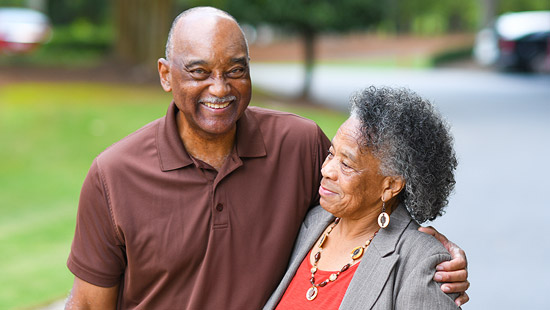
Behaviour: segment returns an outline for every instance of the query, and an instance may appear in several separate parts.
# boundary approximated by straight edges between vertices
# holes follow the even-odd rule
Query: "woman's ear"
[[[162,87],[165,92],[172,92],[171,81],[170,65],[169,63],[166,59],[162,58],[161,57],[158,61],[158,69],[161,85]]]
[[[406,182],[405,181],[402,177],[398,176],[389,176],[384,179],[383,183],[383,187],[382,200],[387,202],[388,201],[396,196],[402,191],[404,187]]]

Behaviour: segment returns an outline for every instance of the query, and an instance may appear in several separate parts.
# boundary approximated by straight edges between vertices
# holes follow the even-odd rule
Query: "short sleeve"
[[[320,182],[322,178],[321,171],[322,166],[330,148],[331,142],[321,129],[321,128],[317,126],[317,137],[315,153],[314,170],[315,176],[314,180],[318,180],[314,183],[313,194],[311,207],[318,205],[320,197],[319,196],[318,189]]]
[[[111,287],[119,283],[124,272],[126,264],[124,246],[120,236],[117,236],[116,226],[114,221],[109,203],[109,193],[103,179],[97,158],[93,163],[86,177],[81,191],[77,215],[76,228],[67,265],[70,271],[79,278],[92,284],[103,287]]]

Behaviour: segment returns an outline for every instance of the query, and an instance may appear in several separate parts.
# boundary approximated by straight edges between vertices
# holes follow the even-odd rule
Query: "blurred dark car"
[[[503,14],[496,19],[492,26],[481,30],[477,35],[474,50],[474,57],[481,65],[495,65],[501,69],[508,69],[525,71],[542,72],[550,73],[550,11],[530,11],[528,12],[519,12]]]
[[[31,51],[40,45],[48,41],[51,35],[51,27],[50,22],[47,16],[39,11],[23,8],[0,8],[0,53],[13,54],[26,53]]]

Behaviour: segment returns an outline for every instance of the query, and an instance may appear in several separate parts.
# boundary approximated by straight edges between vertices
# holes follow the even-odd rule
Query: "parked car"
[[[550,73],[550,11],[529,11],[521,12],[507,13],[499,16],[491,26],[483,29],[477,34],[474,49],[474,57],[481,65],[495,65],[499,68],[527,71],[544,72]]]
[[[48,41],[51,35],[51,27],[50,22],[47,16],[41,12],[25,8],[0,8],[0,53],[14,54],[30,52],[38,46]]]

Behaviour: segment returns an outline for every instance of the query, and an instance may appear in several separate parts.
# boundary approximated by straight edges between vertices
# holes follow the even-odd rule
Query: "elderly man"
[[[177,17],[169,34],[166,59],[159,59],[158,67],[162,88],[174,95],[166,116],[151,123],[110,147],[95,159],[85,180],[80,199],[75,236],[67,265],[76,277],[67,305],[67,309],[258,309],[265,303],[285,271],[293,244],[301,223],[308,209],[318,203],[318,190],[321,166],[330,142],[315,123],[294,115],[252,107],[247,109],[251,95],[248,48],[242,30],[231,16],[220,10],[202,7],[189,10]],[[459,254],[454,260],[443,265],[445,280],[458,283],[445,284],[453,291],[464,291],[467,285],[464,254]]]

